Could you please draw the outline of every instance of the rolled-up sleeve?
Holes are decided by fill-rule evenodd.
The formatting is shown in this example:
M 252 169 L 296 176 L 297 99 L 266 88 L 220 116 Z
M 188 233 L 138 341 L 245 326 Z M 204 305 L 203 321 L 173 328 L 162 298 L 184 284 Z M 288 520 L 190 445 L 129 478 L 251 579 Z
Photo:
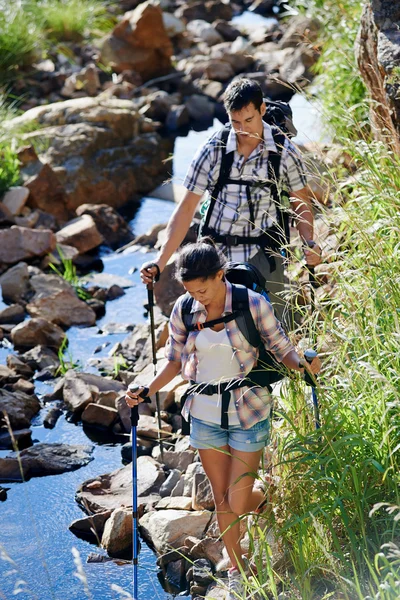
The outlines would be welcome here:
M 249 294 L 250 308 L 252 315 L 261 338 L 267 350 L 271 352 L 278 362 L 282 362 L 283 358 L 294 348 L 292 344 L 283 329 L 281 324 L 276 318 L 271 304 L 263 297 L 259 295 Z
M 169 324 L 169 336 L 165 348 L 165 357 L 170 361 L 180 362 L 185 344 L 187 340 L 188 334 L 182 319 L 181 296 L 176 302 L 171 313 Z
M 209 141 L 205 143 L 197 151 L 188 169 L 183 185 L 189 191 L 201 195 L 207 190 L 209 185 L 210 171 L 212 170 L 211 161 L 212 146 Z
M 288 191 L 294 192 L 306 187 L 308 179 L 307 178 L 307 171 L 302 157 L 299 151 L 292 143 L 288 143 L 283 152 L 282 159 L 282 170 L 281 174 L 284 185 Z

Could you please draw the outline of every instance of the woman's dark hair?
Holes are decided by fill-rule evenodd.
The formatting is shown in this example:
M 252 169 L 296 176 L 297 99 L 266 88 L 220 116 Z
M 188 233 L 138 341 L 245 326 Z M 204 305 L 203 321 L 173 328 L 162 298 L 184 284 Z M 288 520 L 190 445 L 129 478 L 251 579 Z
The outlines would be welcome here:
M 186 244 L 180 251 L 177 259 L 175 276 L 178 281 L 182 282 L 189 281 L 200 278 L 207 279 L 216 275 L 217 272 L 224 269 L 226 262 L 226 257 L 216 247 L 213 241 L 210 237 L 204 237 L 199 239 L 196 243 Z
M 224 93 L 224 106 L 227 112 L 229 113 L 233 111 L 240 111 L 251 103 L 253 103 L 256 109 L 259 111 L 264 100 L 262 90 L 260 86 L 256 81 L 245 78 L 239 78 L 231 82 Z

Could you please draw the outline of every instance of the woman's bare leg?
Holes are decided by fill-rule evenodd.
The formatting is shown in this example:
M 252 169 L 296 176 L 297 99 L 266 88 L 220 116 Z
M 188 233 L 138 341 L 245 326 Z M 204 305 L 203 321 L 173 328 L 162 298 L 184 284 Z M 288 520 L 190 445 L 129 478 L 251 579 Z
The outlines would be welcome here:
M 214 497 L 218 523 L 222 537 L 233 567 L 244 566 L 240 544 L 240 527 L 239 516 L 256 508 L 264 498 L 262 492 L 253 491 L 253 484 L 258 468 L 262 450 L 250 453 L 237 451 L 227 446 L 220 449 L 199 450 L 200 457 L 205 471 L 210 481 Z

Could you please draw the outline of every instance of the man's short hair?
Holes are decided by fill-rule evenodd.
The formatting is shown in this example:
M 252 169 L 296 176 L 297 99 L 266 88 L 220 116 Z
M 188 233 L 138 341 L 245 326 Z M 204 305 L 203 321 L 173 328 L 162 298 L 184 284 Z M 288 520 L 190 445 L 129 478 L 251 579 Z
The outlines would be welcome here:
M 260 107 L 264 100 L 262 90 L 259 84 L 253 80 L 245 78 L 241 78 L 232 81 L 227 88 L 224 94 L 224 106 L 227 112 L 229 113 L 233 111 L 240 111 L 251 103 L 253 103 L 256 109 L 260 111 Z

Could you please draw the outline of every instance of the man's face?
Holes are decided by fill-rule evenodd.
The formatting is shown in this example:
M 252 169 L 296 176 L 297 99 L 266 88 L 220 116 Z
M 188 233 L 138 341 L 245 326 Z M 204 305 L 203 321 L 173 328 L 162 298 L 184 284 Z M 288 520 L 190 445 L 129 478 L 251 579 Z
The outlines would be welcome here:
M 231 124 L 234 129 L 236 134 L 244 138 L 248 137 L 261 138 L 263 131 L 263 123 L 262 118 L 265 113 L 266 107 L 264 102 L 258 111 L 255 106 L 252 102 L 251 102 L 241 110 L 237 111 L 232 111 L 228 113 Z

